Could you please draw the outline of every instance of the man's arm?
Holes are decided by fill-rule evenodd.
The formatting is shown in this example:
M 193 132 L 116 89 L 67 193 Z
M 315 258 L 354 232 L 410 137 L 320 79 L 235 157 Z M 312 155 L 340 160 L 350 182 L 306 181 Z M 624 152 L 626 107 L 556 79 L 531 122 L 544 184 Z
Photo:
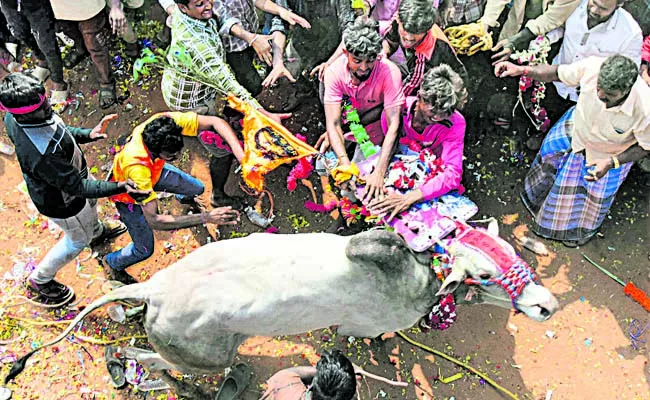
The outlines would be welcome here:
M 244 155 L 244 151 L 235 133 L 229 124 L 221 118 L 214 116 L 210 116 L 198 115 L 198 131 L 209 130 L 216 132 L 225 140 L 232 150 L 234 155 L 241 164 Z
M 650 150 L 646 150 L 637 143 L 631 146 L 623 152 L 616 156 L 605 159 L 598 159 L 587 165 L 592 168 L 587 176 L 584 178 L 589 181 L 596 181 L 602 177 L 611 169 L 616 168 L 614 158 L 618 159 L 618 164 L 621 165 L 639 160 L 650 154 Z
M 483 16 L 480 20 L 488 27 L 494 27 L 498 26 L 498 19 L 505 7 L 509 4 L 511 0 L 488 0 L 486 4 Z M 522 1 L 520 0 L 513 0 L 516 1 Z
M 212 80 L 221 84 L 219 89 L 223 93 L 227 93 L 231 92 L 242 99 L 249 102 L 257 108 L 261 108 L 261 106 L 257 101 L 236 79 L 230 67 L 218 51 L 216 47 L 212 46 L 208 43 L 199 42 L 194 48 L 187 47 L 197 68 L 197 72 L 208 77 Z M 218 36 L 215 40 L 221 40 Z
M 256 0 L 255 4 L 257 8 L 265 12 L 278 16 L 291 25 L 297 24 L 301 26 L 306 29 L 312 28 L 307 20 L 296 14 L 286 8 L 280 6 L 272 1 L 268 0 Z
M 345 149 L 343 133 L 341 122 L 341 104 L 325 104 L 324 108 L 325 108 L 326 123 L 327 135 L 332 149 L 337 156 L 341 165 L 351 165 Z
M 87 128 L 72 127 L 66 125 L 66 129 L 71 133 L 75 140 L 79 144 L 84 144 L 89 143 L 95 140 L 90 138 L 90 133 L 93 129 Z
M 157 199 L 154 199 L 141 205 L 145 219 L 153 230 L 170 230 L 181 229 L 204 224 L 205 214 L 203 213 L 177 216 L 160 214 L 158 212 L 158 203 Z
M 398 29 L 398 25 L 396 21 L 393 21 L 388 31 L 384 37 L 383 46 L 385 52 L 387 57 L 391 56 L 396 52 L 399 47 L 400 43 L 400 39 Z
M 529 76 L 531 79 L 546 82 L 560 81 L 558 74 L 558 65 L 547 65 L 545 64 L 533 66 L 522 66 L 507 62 L 500 62 L 495 67 L 495 75 L 500 78 L 509 77 L 517 77 L 525 74 Z
M 87 179 L 82 178 L 79 171 L 68 162 L 62 158 L 55 155 L 43 156 L 34 169 L 34 173 L 42 180 L 70 195 L 88 198 L 97 198 L 106 197 L 126 192 L 126 187 L 125 182 L 111 182 Z
M 557 0 L 550 5 L 543 13 L 542 15 L 526 23 L 525 27 L 529 29 L 535 36 L 540 35 L 544 35 L 552 30 L 561 26 L 565 23 L 568 18 L 580 4 L 582 0 Z
M 239 220 L 239 212 L 228 207 L 215 208 L 209 212 L 203 212 L 196 214 L 183 215 L 179 216 L 158 214 L 158 199 L 154 199 L 141 205 L 144 216 L 151 228 L 155 230 L 173 230 L 186 228 L 194 226 L 203 225 L 208 223 L 224 225 L 236 225 Z
M 633 60 L 637 65 L 641 65 L 642 61 L 641 55 L 643 44 L 643 37 L 641 31 L 622 39 L 624 40 L 618 53 L 627 57 Z
M 401 113 L 402 105 L 398 105 L 385 109 L 385 113 L 388 127 L 381 147 L 381 151 L 376 170 L 378 171 L 383 180 L 393 152 L 398 135 L 401 121 Z
M 385 192 L 384 183 L 385 174 L 393 154 L 401 120 L 400 113 L 402 106 L 401 104 L 385 109 L 385 113 L 387 122 L 387 128 L 380 152 L 379 158 L 375 169 L 370 175 L 366 177 L 366 185 L 362 202 L 367 202 L 378 198 Z

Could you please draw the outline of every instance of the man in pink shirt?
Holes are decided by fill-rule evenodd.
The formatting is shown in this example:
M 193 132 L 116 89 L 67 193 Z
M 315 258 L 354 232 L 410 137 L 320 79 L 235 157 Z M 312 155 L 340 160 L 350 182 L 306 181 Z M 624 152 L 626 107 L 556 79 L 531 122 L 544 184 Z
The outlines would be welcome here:
M 397 135 L 400 111 L 405 101 L 402 91 L 401 74 L 396 65 L 379 55 L 382 51 L 382 40 L 378 32 L 377 22 L 360 16 L 354 24 L 347 28 L 343 35 L 344 50 L 342 55 L 326 69 L 324 80 L 324 101 L 326 119 L 327 137 L 342 166 L 349 166 L 351 162 L 346 151 L 342 122 L 342 103 L 347 99 L 354 105 L 372 142 L 377 145 L 382 145 L 379 161 L 375 170 L 372 174 L 364 178 L 366 182 L 366 199 L 374 198 L 383 192 L 383 179 Z M 386 113 L 387 129 L 383 132 L 381 126 L 381 111 Z M 363 159 L 358 145 L 353 160 Z
M 389 214 L 387 222 L 418 202 L 432 200 L 453 190 L 464 191 L 461 184 L 464 142 L 466 123 L 462 114 L 458 111 L 467 99 L 467 93 L 461 77 L 449 65 L 443 64 L 430 70 L 424 75 L 422 83 L 416 96 L 407 97 L 402 116 L 401 136 L 399 142 L 399 154 L 423 156 L 424 151 L 429 151 L 442 161 L 444 168 L 440 173 L 426 177 L 421 181 L 417 182 L 412 190 L 405 193 L 394 191 L 378 201 L 369 204 L 374 215 Z

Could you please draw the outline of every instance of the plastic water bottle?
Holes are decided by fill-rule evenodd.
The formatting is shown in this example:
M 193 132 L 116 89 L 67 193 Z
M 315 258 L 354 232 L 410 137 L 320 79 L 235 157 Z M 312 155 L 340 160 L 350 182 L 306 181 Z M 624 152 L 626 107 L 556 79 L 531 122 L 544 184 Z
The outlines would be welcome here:
M 0 387 L 0 400 L 8 400 L 12 398 L 12 391 L 9 389 L 5 387 Z
M 142 382 L 141 383 L 137 385 L 137 389 L 144 392 L 148 391 L 163 390 L 170 389 L 170 386 L 161 379 L 157 379 L 153 380 L 149 380 Z
M 121 305 L 117 304 L 113 304 L 107 308 L 107 312 L 109 316 L 112 320 L 121 324 L 123 324 L 126 320 L 126 315 L 124 309 Z

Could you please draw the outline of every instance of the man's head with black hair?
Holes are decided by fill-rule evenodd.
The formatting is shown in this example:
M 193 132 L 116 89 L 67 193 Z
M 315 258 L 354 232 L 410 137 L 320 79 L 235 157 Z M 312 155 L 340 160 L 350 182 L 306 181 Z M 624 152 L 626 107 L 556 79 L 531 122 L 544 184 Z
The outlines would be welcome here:
M 145 126 L 142 135 L 144 144 L 147 148 L 154 158 L 160 158 L 169 161 L 174 160 L 183 147 L 182 132 L 182 128 L 170 117 L 163 116 L 155 119 Z
M 405 48 L 412 48 L 418 45 L 423 39 L 429 30 L 434 26 L 437 16 L 437 10 L 433 5 L 432 0 L 402 0 L 398 8 L 398 17 L 397 19 L 401 45 Z
M 324 352 L 316 367 L 317 371 L 310 389 L 311 395 L 310 400 L 349 400 L 353 398 L 356 392 L 356 379 L 353 364 L 338 350 L 334 350 L 332 353 Z
M 0 84 L 0 103 L 7 108 L 19 108 L 37 104 L 41 101 L 41 97 L 46 95 L 46 90 L 42 83 L 35 77 L 31 74 L 24 72 L 15 72 L 6 76 Z M 14 114 L 14 118 L 21 123 L 37 123 L 45 120 L 51 117 L 53 112 L 48 100 L 46 99 L 38 109 L 28 114 Z
M 210 20 L 213 16 L 213 0 L 175 0 L 175 2 L 182 13 L 192 18 L 200 20 Z

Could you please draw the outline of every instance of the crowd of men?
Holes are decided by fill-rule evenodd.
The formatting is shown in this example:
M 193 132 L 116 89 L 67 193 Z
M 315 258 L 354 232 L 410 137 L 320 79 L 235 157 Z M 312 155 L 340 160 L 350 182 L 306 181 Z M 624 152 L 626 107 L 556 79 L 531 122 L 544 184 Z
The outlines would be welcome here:
M 37 209 L 63 230 L 65 236 L 47 253 L 25 283 L 36 302 L 63 305 L 73 300 L 72 289 L 54 279 L 57 272 L 86 248 L 128 231 L 133 243 L 100 259 L 113 278 L 130 284 L 136 281 L 124 270 L 154 254 L 154 230 L 171 230 L 206 224 L 237 224 L 243 199 L 224 193 L 233 157 L 241 161 L 245 152 L 231 123 L 239 114 L 222 104 L 222 93 L 231 92 L 279 123 L 291 114 L 267 112 L 255 98 L 266 88 L 285 78 L 296 87 L 295 99 L 318 95 L 324 108 L 326 132 L 320 140 L 319 151 L 331 150 L 338 158 L 333 178 L 344 192 L 353 186 L 352 181 L 335 176 L 355 176 L 356 163 L 366 158 L 345 117 L 345 107 L 354 106 L 371 142 L 380 148 L 372 174 L 360 177 L 365 183 L 363 201 L 374 214 L 396 216 L 416 203 L 462 189 L 463 153 L 466 124 L 462 111 L 468 99 L 469 71 L 446 36 L 442 28 L 481 20 L 487 33 L 499 35 L 493 50 L 494 79 L 524 75 L 535 80 L 554 83 L 548 93 L 559 119 L 545 136 L 521 190 L 522 201 L 533 216 L 532 231 L 571 247 L 581 246 L 595 236 L 633 163 L 644 159 L 650 149 L 650 36 L 643 40 L 641 28 L 619 0 L 447 0 L 443 2 L 428 0 L 327 0 L 158 0 L 168 17 L 159 41 L 184 48 L 192 62 L 191 68 L 169 52 L 160 90 L 169 111 L 157 113 L 136 127 L 116 155 L 108 180 L 97 180 L 90 173 L 80 145 L 104 138 L 110 115 L 91 130 L 67 126 L 51 107 L 65 104 L 70 92 L 63 73 L 90 56 L 99 82 L 99 107 L 106 110 L 116 103 L 117 96 L 108 48 L 111 31 L 125 42 L 125 56 L 137 57 L 140 50 L 133 26 L 138 10 L 145 0 L 0 0 L 8 31 L 0 29 L 0 61 L 8 74 L 0 85 L 0 107 L 30 195 Z M 416 155 L 426 150 L 442 160 L 445 169 L 406 193 L 388 191 L 383 180 L 394 154 Z M 183 146 L 182 136 L 196 136 L 207 129 L 221 136 L 222 147 L 198 138 L 210 154 L 211 211 L 195 199 L 204 192 L 204 183 L 168 163 L 178 158 Z M 552 65 L 513 64 L 509 57 L 542 34 L 554 43 Z M 160 214 L 156 192 L 174 193 L 179 201 L 200 211 L 189 215 Z M 97 221 L 96 198 L 110 197 L 122 221 Z M 22 72 L 16 45 L 31 48 L 37 65 L 29 72 Z M 56 34 L 62 31 L 75 45 L 62 57 Z M 197 71 L 218 84 L 217 88 L 192 75 Z M 279 384 L 269 394 L 280 400 L 283 384 Z M 285 113 L 299 105 L 296 101 L 283 105 Z M 263 77 L 254 64 L 269 65 Z M 285 380 L 302 380 L 296 371 Z M 343 381 L 352 369 L 345 363 Z

